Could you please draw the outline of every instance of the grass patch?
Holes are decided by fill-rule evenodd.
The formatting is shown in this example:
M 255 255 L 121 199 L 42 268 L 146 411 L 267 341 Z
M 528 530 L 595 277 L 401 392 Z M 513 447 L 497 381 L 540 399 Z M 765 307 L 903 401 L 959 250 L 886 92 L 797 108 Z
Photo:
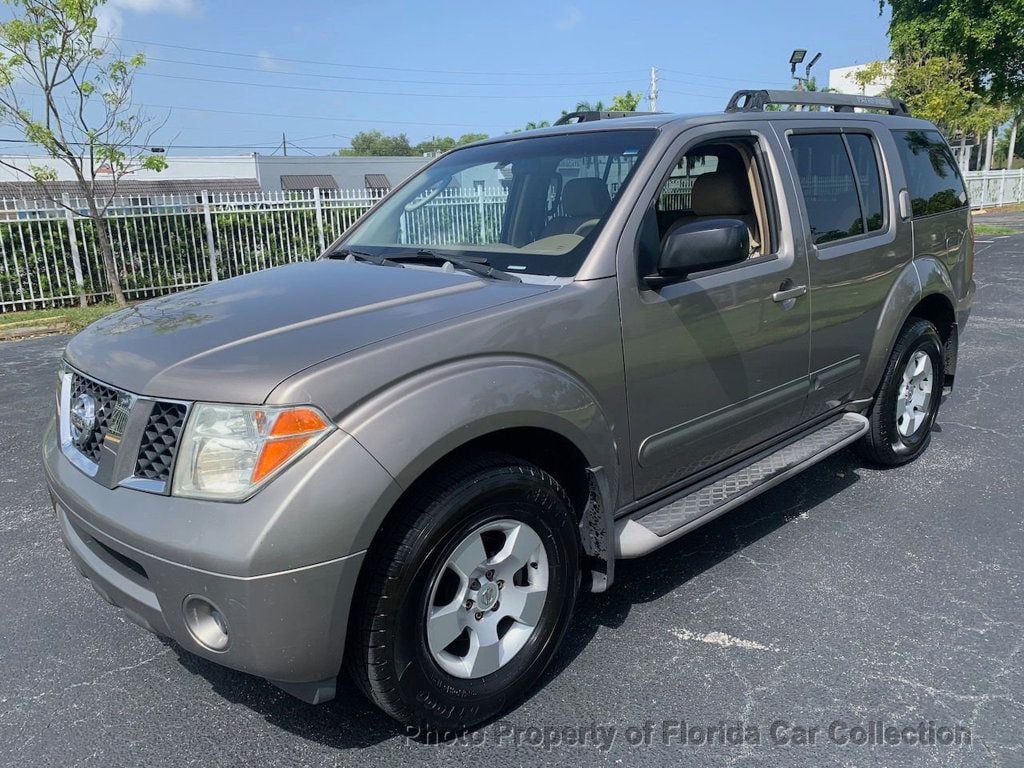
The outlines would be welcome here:
M 0 313 L 0 329 L 22 326 L 46 325 L 48 320 L 66 324 L 73 333 L 80 330 L 96 320 L 117 310 L 117 306 L 113 304 L 97 304 L 85 308 L 77 307 L 69 307 L 40 310 L 29 310 Z
M 976 221 L 974 228 L 976 235 L 1007 235 L 1016 234 L 1020 231 L 1014 228 L 1001 225 L 997 225 L 984 223 L 977 223 Z

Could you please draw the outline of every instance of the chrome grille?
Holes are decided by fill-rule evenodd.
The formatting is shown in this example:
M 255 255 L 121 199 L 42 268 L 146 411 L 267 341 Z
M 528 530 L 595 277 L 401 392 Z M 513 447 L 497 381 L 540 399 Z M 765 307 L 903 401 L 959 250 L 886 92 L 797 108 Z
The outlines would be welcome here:
M 166 483 L 169 479 L 186 414 L 186 408 L 183 404 L 159 401 L 154 403 L 141 440 L 134 475 L 138 478 L 158 481 Z
M 91 398 L 94 405 L 95 418 L 88 428 L 73 436 L 75 448 L 93 463 L 98 463 L 103 442 L 111 428 L 115 428 L 115 434 L 122 430 L 130 402 L 130 396 L 123 392 L 109 387 L 73 372 L 71 380 L 71 407 L 83 397 Z

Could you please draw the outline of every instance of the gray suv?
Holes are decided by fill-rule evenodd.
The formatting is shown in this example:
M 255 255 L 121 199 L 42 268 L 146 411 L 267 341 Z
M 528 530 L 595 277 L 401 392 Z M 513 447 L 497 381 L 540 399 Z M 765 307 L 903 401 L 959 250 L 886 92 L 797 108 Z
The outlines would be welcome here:
M 62 535 L 76 565 L 102 596 L 144 627 L 215 663 L 265 678 L 312 704 L 333 698 L 342 668 L 388 714 L 415 728 L 444 732 L 480 723 L 510 706 L 534 685 L 560 644 L 580 589 L 603 591 L 613 582 L 615 561 L 654 551 L 849 444 L 878 465 L 902 465 L 925 450 L 941 399 L 954 383 L 958 340 L 974 294 L 972 230 L 964 184 L 946 142 L 931 124 L 908 116 L 899 101 L 823 94 L 745 90 L 717 115 L 577 115 L 575 123 L 480 142 L 445 154 L 393 191 L 315 261 L 262 271 L 134 306 L 96 323 L 69 341 L 56 386 L 55 417 L 44 438 L 45 471 Z M 500 206 L 477 203 L 479 187 L 502 189 Z

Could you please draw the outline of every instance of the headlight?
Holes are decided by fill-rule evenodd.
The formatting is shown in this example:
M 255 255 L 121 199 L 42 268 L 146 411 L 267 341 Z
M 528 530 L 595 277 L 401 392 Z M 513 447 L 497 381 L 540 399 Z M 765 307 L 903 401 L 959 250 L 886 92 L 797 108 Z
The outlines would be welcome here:
M 331 429 L 330 424 L 320 411 L 310 406 L 286 407 L 242 406 L 195 403 L 189 416 L 179 448 L 172 486 L 172 495 L 234 501 L 244 499 L 319 442 Z

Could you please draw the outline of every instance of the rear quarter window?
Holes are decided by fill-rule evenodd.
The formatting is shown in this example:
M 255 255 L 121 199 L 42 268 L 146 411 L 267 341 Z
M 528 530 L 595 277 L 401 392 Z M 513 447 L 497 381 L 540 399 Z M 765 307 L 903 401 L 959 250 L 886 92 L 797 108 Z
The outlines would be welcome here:
M 947 143 L 936 130 L 895 130 L 892 131 L 905 172 L 914 218 L 940 213 L 963 207 L 967 204 L 967 196 L 963 181 Z

